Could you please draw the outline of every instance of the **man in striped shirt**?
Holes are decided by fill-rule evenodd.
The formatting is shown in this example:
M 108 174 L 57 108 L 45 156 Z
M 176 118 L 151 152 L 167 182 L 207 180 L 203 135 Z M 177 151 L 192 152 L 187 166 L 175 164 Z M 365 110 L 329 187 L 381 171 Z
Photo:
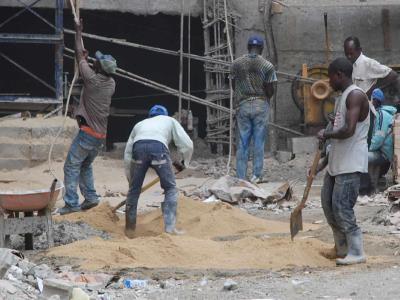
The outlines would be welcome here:
M 236 155 L 237 177 L 246 180 L 250 141 L 253 139 L 253 172 L 250 181 L 254 183 L 261 183 L 263 175 L 264 149 L 269 112 L 269 102 L 274 92 L 274 84 L 277 80 L 274 66 L 268 61 L 261 56 L 264 46 L 264 42 L 262 38 L 258 36 L 252 36 L 248 41 L 248 53 L 236 59 L 233 63 L 231 69 L 231 77 L 233 81 L 235 94 L 234 107 L 236 110 L 236 144 L 237 150 Z

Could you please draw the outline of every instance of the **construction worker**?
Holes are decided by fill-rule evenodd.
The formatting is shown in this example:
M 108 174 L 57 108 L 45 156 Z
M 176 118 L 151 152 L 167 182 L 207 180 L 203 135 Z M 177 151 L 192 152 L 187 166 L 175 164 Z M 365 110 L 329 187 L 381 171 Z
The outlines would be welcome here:
M 330 138 L 330 146 L 328 160 L 328 169 L 324 179 L 323 187 L 321 193 L 321 199 L 323 210 L 328 222 L 332 229 L 335 243 L 334 253 L 337 258 L 335 262 L 339 265 L 346 265 L 366 262 L 363 248 L 362 233 L 356 222 L 354 207 L 358 196 L 360 183 L 360 173 L 368 172 L 368 154 L 367 137 L 370 119 L 368 98 L 362 90 L 352 83 L 353 66 L 346 58 L 337 58 L 329 65 L 328 72 L 331 87 L 336 91 L 341 91 L 343 95 L 335 102 L 335 118 L 332 130 L 323 129 L 318 133 L 318 137 L 322 142 Z
M 391 85 L 396 85 L 399 78 L 398 74 L 388 67 L 379 63 L 375 60 L 364 55 L 358 38 L 351 36 L 344 41 L 344 54 L 353 65 L 352 79 L 354 84 L 359 87 L 370 97 L 374 89 L 378 87 L 382 88 Z M 397 103 L 398 99 L 392 100 Z
M 233 62 L 231 69 L 231 77 L 233 81 L 235 95 L 234 106 L 236 110 L 236 167 L 237 177 L 241 179 L 246 179 L 249 154 L 249 145 L 253 138 L 253 169 L 252 176 L 250 180 L 253 184 L 262 182 L 263 176 L 264 152 L 264 148 L 267 132 L 267 128 L 269 112 L 269 102 L 274 92 L 274 84 L 277 80 L 274 66 L 268 61 L 261 56 L 264 45 L 264 40 L 258 36 L 251 36 L 248 41 L 248 53 L 240 57 Z
M 124 160 L 126 174 L 129 184 L 129 189 L 126 202 L 126 220 L 125 233 L 128 238 L 134 238 L 136 223 L 138 201 L 144 179 L 147 171 L 149 167 L 153 168 L 156 172 L 160 179 L 160 184 L 164 191 L 165 195 L 164 201 L 161 206 L 163 214 L 165 232 L 178 235 L 179 231 L 175 227 L 176 222 L 177 200 L 178 195 L 168 147 L 172 139 L 174 143 L 183 157 L 183 165 L 188 168 L 193 151 L 193 143 L 188 135 L 180 124 L 173 118 L 168 116 L 168 112 L 166 108 L 160 105 L 155 105 L 149 111 L 148 118 L 136 124 L 131 133 L 125 149 Z
M 391 106 L 383 105 L 385 98 L 381 89 L 375 89 L 372 93 L 372 103 L 375 109 L 376 113 L 374 120 L 371 144 L 369 145 L 368 160 L 368 172 L 371 179 L 371 185 L 372 189 L 371 192 L 375 192 L 379 178 L 387 173 L 391 164 L 393 157 L 393 145 L 392 126 L 395 114 L 397 110 Z
M 111 98 L 115 90 L 115 82 L 111 75 L 115 73 L 117 67 L 115 59 L 109 55 L 104 55 L 98 51 L 95 54 L 96 60 L 91 69 L 85 57 L 85 51 L 82 44 L 82 20 L 79 24 L 75 24 L 76 31 L 75 40 L 75 49 L 76 59 L 79 65 L 79 71 L 83 81 L 83 88 L 80 99 L 79 105 L 75 111 L 75 116 L 78 122 L 80 129 L 78 134 L 73 141 L 68 153 L 66 161 L 64 165 L 64 176 L 65 194 L 64 196 L 65 206 L 58 211 L 62 215 L 89 209 L 98 205 L 99 199 L 94 186 L 92 164 L 98 153 L 105 141 L 107 128 L 108 115 L 110 110 Z M 85 201 L 80 206 L 77 191 L 78 184 Z

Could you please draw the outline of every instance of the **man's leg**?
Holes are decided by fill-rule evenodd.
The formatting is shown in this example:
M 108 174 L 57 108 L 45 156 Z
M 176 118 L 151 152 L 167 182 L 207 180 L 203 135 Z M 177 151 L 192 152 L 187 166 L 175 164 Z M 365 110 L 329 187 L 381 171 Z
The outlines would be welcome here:
M 178 233 L 175 227 L 176 223 L 177 205 L 178 192 L 176 187 L 175 176 L 174 171 L 173 173 L 172 163 L 167 149 L 162 145 L 166 149 L 162 153 L 158 155 L 154 155 L 151 163 L 152 167 L 156 172 L 160 179 L 160 184 L 163 189 L 165 194 L 164 201 L 161 205 L 162 205 L 162 210 L 164 221 L 164 226 L 165 232 L 170 233 Z
M 64 166 L 64 179 L 65 191 L 64 200 L 66 205 L 59 210 L 60 214 L 67 214 L 73 212 L 80 211 L 79 198 L 77 191 L 81 168 L 82 163 L 86 159 L 88 155 L 88 151 L 80 146 L 80 141 L 82 136 L 80 131 L 73 141 L 70 147 Z
M 82 164 L 79 183 L 80 190 L 85 199 L 81 206 L 81 210 L 86 210 L 94 207 L 98 205 L 99 201 L 99 195 L 97 195 L 94 184 L 93 169 L 92 164 L 98 154 L 98 149 L 93 149 L 95 150 L 91 150 L 88 156 Z
M 238 179 L 246 179 L 247 172 L 247 168 L 249 153 L 249 147 L 251 136 L 252 129 L 251 125 L 251 121 L 249 117 L 249 111 L 251 108 L 248 103 L 245 103 L 240 106 L 237 116 L 236 129 L 236 145 L 237 149 L 236 154 L 236 171 Z
M 266 101 L 255 101 L 253 104 L 253 110 L 254 116 L 252 120 L 253 124 L 252 126 L 253 130 L 253 139 L 254 143 L 253 154 L 253 182 L 257 183 L 262 180 L 263 174 L 264 155 L 266 135 L 267 133 L 267 126 L 268 120 L 269 106 Z
M 146 173 L 149 167 L 149 161 L 147 158 L 146 149 L 145 145 L 141 144 L 138 146 L 134 145 L 130 170 L 130 176 L 129 189 L 126 201 L 126 210 L 125 214 L 126 218 L 125 233 L 128 238 L 134 238 L 135 234 L 137 213 L 137 209 L 138 201 Z
M 371 179 L 371 193 L 375 193 L 377 189 L 378 185 L 378 181 L 381 173 L 381 168 L 385 166 L 387 162 L 387 161 L 379 151 L 375 151 L 373 152 L 368 152 L 368 173 Z
M 339 257 L 345 257 L 347 253 L 347 245 L 345 233 L 341 231 L 336 222 L 333 211 L 332 203 L 332 199 L 335 181 L 335 178 L 329 175 L 328 171 L 325 175 L 323 185 L 321 192 L 321 202 L 322 206 L 327 222 L 330 226 L 332 230 L 335 244 L 334 248 L 328 251 L 322 251 L 321 254 L 326 257 L 331 259 Z
M 333 213 L 338 226 L 341 231 L 345 233 L 348 247 L 348 251 L 346 257 L 342 259 L 337 259 L 336 262 L 339 265 L 346 265 L 360 263 L 364 263 L 366 260 L 363 249 L 362 233 L 356 222 L 356 218 L 354 212 L 354 206 L 358 196 L 360 184 L 360 173 L 351 173 L 349 174 L 343 174 L 335 177 L 335 183 L 332 200 Z

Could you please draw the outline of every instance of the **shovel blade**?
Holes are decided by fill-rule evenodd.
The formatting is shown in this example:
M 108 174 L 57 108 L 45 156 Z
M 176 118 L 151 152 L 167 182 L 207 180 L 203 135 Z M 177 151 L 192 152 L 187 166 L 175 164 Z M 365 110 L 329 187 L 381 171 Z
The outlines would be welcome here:
M 290 230 L 292 242 L 294 238 L 301 229 L 301 231 L 303 230 L 302 213 L 302 208 L 300 207 L 296 207 L 291 214 L 290 219 Z

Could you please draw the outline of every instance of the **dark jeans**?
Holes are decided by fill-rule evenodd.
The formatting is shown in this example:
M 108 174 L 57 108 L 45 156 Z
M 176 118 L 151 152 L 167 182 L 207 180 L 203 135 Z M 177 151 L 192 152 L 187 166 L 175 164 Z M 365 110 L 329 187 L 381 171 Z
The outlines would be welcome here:
M 99 197 L 95 191 L 92 164 L 98 154 L 99 150 L 103 147 L 104 140 L 95 138 L 80 130 L 78 134 L 73 141 L 70 147 L 64 166 L 64 177 L 65 191 L 64 200 L 67 205 L 71 207 L 79 207 L 79 197 L 77 193 L 78 184 L 82 194 L 87 201 L 94 202 L 98 202 Z
M 129 189 L 127 197 L 127 208 L 126 212 L 132 220 L 136 219 L 138 201 L 142 185 L 148 168 L 153 168 L 156 172 L 160 179 L 160 184 L 165 193 L 164 203 L 168 206 L 177 202 L 177 190 L 175 180 L 175 176 L 172 167 L 172 163 L 170 158 L 169 151 L 163 143 L 153 140 L 141 140 L 133 144 L 132 158 L 130 172 L 130 176 Z
M 328 223 L 332 228 L 333 230 L 337 230 L 345 234 L 351 233 L 359 229 L 356 223 L 356 218 L 353 209 L 359 193 L 360 181 L 360 173 L 341 174 L 333 177 L 326 173 L 321 193 L 321 201 L 323 210 Z

